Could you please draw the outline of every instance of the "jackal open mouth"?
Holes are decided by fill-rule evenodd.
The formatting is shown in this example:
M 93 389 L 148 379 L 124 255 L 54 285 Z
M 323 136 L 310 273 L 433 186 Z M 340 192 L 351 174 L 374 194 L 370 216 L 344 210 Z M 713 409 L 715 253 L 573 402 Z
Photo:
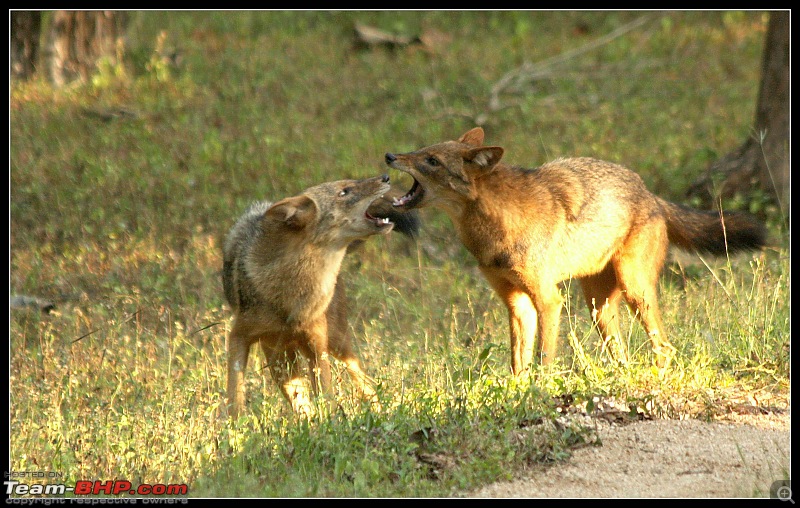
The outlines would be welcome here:
M 411 189 L 403 196 L 399 198 L 395 198 L 393 201 L 393 206 L 398 207 L 412 208 L 420 203 L 424 195 L 424 189 L 415 178 Z
M 378 217 L 374 216 L 367 210 L 364 215 L 367 220 L 375 225 L 378 229 L 390 227 L 391 228 L 394 224 L 389 217 Z M 379 199 L 383 199 L 383 196 L 373 201 L 373 203 Z
M 387 227 L 393 225 L 393 224 L 388 217 L 375 217 L 371 215 L 367 212 L 365 212 L 365 218 L 369 221 L 373 223 L 380 228 Z

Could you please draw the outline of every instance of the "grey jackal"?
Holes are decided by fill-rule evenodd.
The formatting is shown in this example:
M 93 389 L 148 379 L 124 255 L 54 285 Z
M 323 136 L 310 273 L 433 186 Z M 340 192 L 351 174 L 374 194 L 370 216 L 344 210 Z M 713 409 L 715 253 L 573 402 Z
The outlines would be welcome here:
M 366 398 L 374 397 L 374 390 L 351 347 L 347 323 L 347 304 L 344 284 L 339 274 L 342 261 L 349 246 L 372 235 L 389 233 L 395 226 L 391 219 L 397 219 L 401 233 L 413 234 L 416 227 L 414 216 L 395 211 L 383 196 L 390 189 L 388 176 L 331 182 L 311 187 L 298 195 L 275 202 L 259 202 L 250 207 L 229 232 L 223 247 L 223 283 L 225 296 L 235 315 L 228 341 L 228 383 L 229 413 L 235 417 L 243 408 L 245 399 L 244 375 L 251 346 L 258 341 L 264 353 L 272 376 L 296 412 L 310 414 L 312 408 L 309 389 L 299 361 L 303 356 L 308 358 L 312 392 L 318 392 L 318 382 L 327 396 L 332 392 L 329 353 L 344 363 L 359 392 Z

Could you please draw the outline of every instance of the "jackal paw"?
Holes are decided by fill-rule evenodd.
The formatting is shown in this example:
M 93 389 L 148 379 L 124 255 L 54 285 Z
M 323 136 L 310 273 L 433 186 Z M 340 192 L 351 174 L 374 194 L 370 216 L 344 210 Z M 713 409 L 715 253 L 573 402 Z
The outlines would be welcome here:
M 653 349 L 656 367 L 658 367 L 661 374 L 665 373 L 668 369 L 676 353 L 676 349 L 671 344 L 667 343 Z

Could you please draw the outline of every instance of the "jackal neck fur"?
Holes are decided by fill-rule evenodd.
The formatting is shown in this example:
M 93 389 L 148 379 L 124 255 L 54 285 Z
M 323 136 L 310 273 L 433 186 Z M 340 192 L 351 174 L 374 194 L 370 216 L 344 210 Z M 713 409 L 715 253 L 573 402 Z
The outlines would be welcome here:
M 584 186 L 580 179 L 569 171 L 565 171 L 561 160 L 556 160 L 537 168 L 528 169 L 499 162 L 489 172 L 476 175 L 472 178 L 471 195 L 458 206 L 444 207 L 465 247 L 473 254 L 482 266 L 514 265 L 523 262 L 531 248 L 536 250 L 564 243 L 569 235 L 570 228 L 557 228 L 555 224 L 570 223 L 580 216 L 584 199 Z
M 315 320 L 324 314 L 333 296 L 339 272 L 346 250 L 346 245 L 339 246 L 324 242 L 302 241 L 298 238 L 291 241 L 276 241 L 274 233 L 262 235 L 258 238 L 256 248 L 250 250 L 244 261 L 246 272 L 258 294 L 267 299 L 284 315 L 287 324 L 295 324 L 309 322 Z M 294 288 L 294 298 L 286 298 L 284 292 L 287 287 Z

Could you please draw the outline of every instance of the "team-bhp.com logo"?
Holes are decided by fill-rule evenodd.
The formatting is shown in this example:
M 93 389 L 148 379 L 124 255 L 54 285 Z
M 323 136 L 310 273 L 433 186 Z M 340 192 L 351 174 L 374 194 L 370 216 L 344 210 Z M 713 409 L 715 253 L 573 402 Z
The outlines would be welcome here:
M 78 496 L 122 495 L 143 496 L 184 496 L 188 494 L 188 486 L 184 484 L 139 484 L 135 486 L 128 480 L 115 480 L 101 481 L 79 480 L 69 486 L 64 483 L 32 484 L 23 483 L 13 478 L 22 476 L 18 474 L 7 473 L 5 483 L 6 496 L 63 496 L 67 494 Z M 32 475 L 24 475 L 28 477 L 39 478 Z

